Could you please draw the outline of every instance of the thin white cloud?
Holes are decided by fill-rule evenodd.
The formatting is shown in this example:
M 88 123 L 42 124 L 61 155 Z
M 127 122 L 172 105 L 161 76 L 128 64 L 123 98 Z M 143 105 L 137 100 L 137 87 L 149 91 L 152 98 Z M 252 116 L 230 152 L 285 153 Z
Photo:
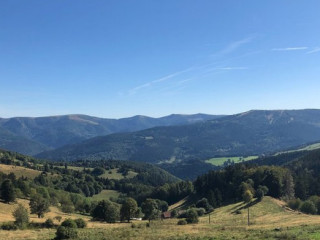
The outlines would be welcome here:
M 218 70 L 245 70 L 249 68 L 246 67 L 223 67 L 219 68 L 215 68 Z
M 302 47 L 294 47 L 280 48 L 275 48 L 271 50 L 273 51 L 292 51 L 305 50 L 309 48 L 304 46 Z
M 255 37 L 249 37 L 236 41 L 233 42 L 228 45 L 223 49 L 217 53 L 212 55 L 212 56 L 216 56 L 225 55 L 230 53 L 233 52 L 239 48 L 243 45 L 251 42 L 254 38 Z
M 310 54 L 320 52 L 320 47 L 317 47 L 312 50 L 307 52 L 307 54 Z
M 139 90 L 150 87 L 157 83 L 163 82 L 173 78 L 177 76 L 190 71 L 194 69 L 194 67 L 189 67 L 191 68 L 184 69 L 184 70 L 173 73 L 161 78 L 151 81 L 133 88 L 129 90 L 129 94 L 132 95 L 136 94 Z

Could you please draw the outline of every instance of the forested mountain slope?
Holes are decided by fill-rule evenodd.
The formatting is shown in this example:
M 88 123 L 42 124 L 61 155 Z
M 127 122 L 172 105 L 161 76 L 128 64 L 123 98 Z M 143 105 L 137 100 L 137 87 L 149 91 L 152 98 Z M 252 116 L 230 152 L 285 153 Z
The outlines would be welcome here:
M 136 131 L 157 126 L 165 126 L 186 124 L 218 118 L 219 116 L 208 115 L 204 114 L 184 115 L 176 114 L 159 118 L 154 118 L 143 116 L 135 116 L 130 118 L 114 119 L 108 119 L 82 115 L 70 115 L 32 118 L 28 117 L 19 117 L 4 119 L 0 119 L 0 147 L 6 149 L 32 155 L 47 150 L 56 148 L 68 144 L 78 143 L 86 139 L 118 132 L 129 132 Z
M 315 141 L 320 140 L 320 110 L 290 110 L 264 111 L 256 110 L 212 120 L 188 125 L 164 127 L 157 127 L 136 132 L 115 134 L 93 138 L 78 144 L 66 146 L 53 151 L 46 152 L 38 155 L 39 157 L 57 160 L 68 160 L 87 159 L 91 160 L 104 159 L 115 159 L 141 161 L 162 164 L 185 162 L 193 160 L 202 161 L 217 156 L 242 156 L 269 153 Z

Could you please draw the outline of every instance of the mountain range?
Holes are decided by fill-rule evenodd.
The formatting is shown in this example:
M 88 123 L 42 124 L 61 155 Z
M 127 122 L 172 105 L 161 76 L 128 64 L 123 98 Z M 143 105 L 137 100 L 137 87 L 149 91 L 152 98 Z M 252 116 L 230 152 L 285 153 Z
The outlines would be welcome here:
M 50 151 L 39 154 L 38 157 L 57 160 L 66 160 L 89 159 L 93 160 L 102 159 L 114 159 L 140 161 L 161 164 L 179 164 L 191 161 L 203 161 L 210 158 L 220 156 L 239 156 L 266 154 L 306 143 L 320 140 L 320 110 L 278 110 L 272 111 L 256 110 L 209 120 L 187 125 L 160 127 L 156 127 L 129 133 L 120 133 L 97 137 L 86 140 L 80 143 L 66 146 Z
M 204 114 L 184 115 L 175 114 L 158 118 L 142 116 L 136 116 L 128 118 L 116 119 L 111 119 L 101 118 L 84 115 L 69 115 L 33 118 L 29 117 L 0 118 L 0 148 L 14 151 L 30 155 L 34 155 L 41 152 L 58 148 L 70 144 L 75 144 L 94 137 L 123 132 L 131 132 L 158 126 L 166 126 L 191 124 L 196 122 L 200 122 L 221 117 L 218 115 L 216 116 Z

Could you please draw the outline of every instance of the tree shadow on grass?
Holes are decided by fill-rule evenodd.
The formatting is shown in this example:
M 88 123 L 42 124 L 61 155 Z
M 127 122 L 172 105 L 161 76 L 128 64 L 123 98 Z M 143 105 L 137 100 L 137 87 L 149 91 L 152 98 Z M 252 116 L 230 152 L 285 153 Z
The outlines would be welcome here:
M 239 214 L 239 210 L 240 211 L 244 209 L 246 209 L 255 205 L 261 201 L 257 199 L 254 199 L 256 200 L 250 202 L 245 205 L 238 208 L 231 212 L 233 214 Z

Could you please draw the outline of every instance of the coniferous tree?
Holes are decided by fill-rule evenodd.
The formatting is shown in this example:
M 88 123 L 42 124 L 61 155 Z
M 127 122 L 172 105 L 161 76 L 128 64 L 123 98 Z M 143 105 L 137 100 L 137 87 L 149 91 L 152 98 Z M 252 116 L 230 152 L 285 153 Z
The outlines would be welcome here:
M 1 199 L 5 202 L 7 203 L 15 201 L 16 198 L 14 188 L 12 183 L 11 180 L 7 180 L 9 179 L 5 180 L 4 181 L 1 186 Z

